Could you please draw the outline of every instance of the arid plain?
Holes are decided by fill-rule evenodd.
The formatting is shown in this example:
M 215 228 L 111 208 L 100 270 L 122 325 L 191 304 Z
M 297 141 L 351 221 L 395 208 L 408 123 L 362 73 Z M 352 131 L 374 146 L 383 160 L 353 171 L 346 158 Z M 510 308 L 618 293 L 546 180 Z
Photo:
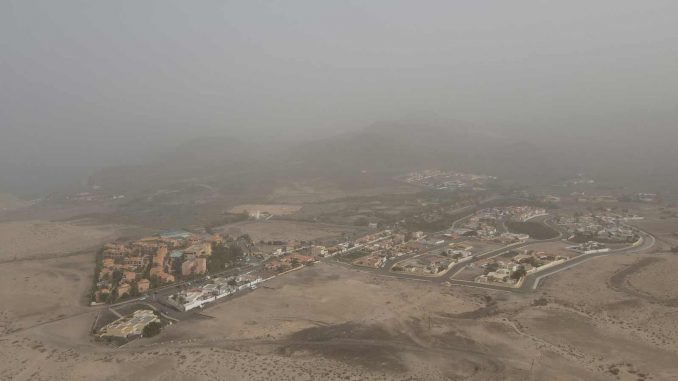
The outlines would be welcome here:
M 678 271 L 678 256 L 667 251 L 671 242 L 660 237 L 678 229 L 676 220 L 647 220 L 644 227 L 653 227 L 660 240 L 653 253 L 612 255 L 594 259 L 586 266 L 579 266 L 547 278 L 535 293 L 512 293 L 389 278 L 325 263 L 317 264 L 267 283 L 264 287 L 210 308 L 190 320 L 169 326 L 161 335 L 116 348 L 94 343 L 88 331 L 97 312 L 83 304 L 94 265 L 88 253 L 50 258 L 40 257 L 0 264 L 3 310 L 0 343 L 1 378 L 6 380 L 151 379 L 188 380 L 230 379 L 234 380 L 315 379 L 525 380 L 530 379 L 577 380 L 669 380 L 677 378 L 678 292 L 670 275 Z

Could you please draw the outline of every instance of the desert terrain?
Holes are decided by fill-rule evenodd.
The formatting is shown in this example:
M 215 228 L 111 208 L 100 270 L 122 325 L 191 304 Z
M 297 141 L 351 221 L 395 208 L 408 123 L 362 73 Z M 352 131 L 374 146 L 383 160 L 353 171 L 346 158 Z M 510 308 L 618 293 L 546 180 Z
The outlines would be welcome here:
M 272 193 L 268 196 L 268 201 L 272 203 L 287 203 L 291 204 L 300 203 L 313 203 L 324 202 L 352 197 L 366 197 L 384 194 L 412 194 L 421 190 L 416 187 L 408 184 L 398 183 L 390 179 L 377 176 L 367 175 L 357 175 L 332 182 L 320 180 L 300 182 L 289 184 L 275 188 Z
M 29 205 L 30 203 L 26 201 L 20 199 L 13 195 L 8 193 L 4 193 L 0 192 L 0 212 L 10 210 L 17 209 Z
M 536 293 L 522 294 L 450 286 L 378 276 L 330 264 L 315 265 L 276 279 L 254 291 L 216 305 L 188 320 L 169 326 L 161 335 L 116 348 L 94 343 L 88 332 L 97 311 L 83 307 L 79 292 L 87 281 L 87 258 L 77 256 L 45 261 L 1 264 L 3 289 L 16 286 L 3 294 L 3 306 L 23 298 L 31 301 L 3 313 L 6 327 L 0 339 L 1 380 L 155 379 L 202 380 L 224 378 L 235 380 L 305 379 L 514 380 L 536 379 L 581 380 L 670 380 L 678 377 L 676 341 L 678 337 L 678 292 L 663 281 L 653 282 L 657 272 L 678 271 L 678 259 L 672 254 L 655 254 L 607 256 L 548 278 Z M 34 281 L 50 272 L 54 273 L 49 282 Z M 21 271 L 22 277 L 11 276 Z
M 257 211 L 264 212 L 274 215 L 283 215 L 292 214 L 300 210 L 304 205 L 288 204 L 244 204 L 233 207 L 228 211 L 231 213 L 240 213 Z
M 278 240 L 283 241 L 294 240 L 303 241 L 320 239 L 339 236 L 344 233 L 351 233 L 357 231 L 356 227 L 325 224 L 307 223 L 303 222 L 279 220 L 259 221 L 254 221 L 250 220 L 226 225 L 217 229 L 235 236 L 243 234 L 249 234 L 256 243 L 261 240 L 266 241 L 274 241 Z
M 678 292 L 672 274 L 678 273 L 678 255 L 669 252 L 678 223 L 674 220 L 651 216 L 636 224 L 658 237 L 658 243 L 650 252 L 602 256 L 544 279 L 534 292 L 507 292 L 421 280 L 403 279 L 328 262 L 319 263 L 274 279 L 253 290 L 231 297 L 165 328 L 160 335 L 117 347 L 96 342 L 90 331 L 102 307 L 85 306 L 94 270 L 94 246 L 130 232 L 131 226 L 97 225 L 85 220 L 54 221 L 30 220 L 1 223 L 0 240 L 12 255 L 0 262 L 0 364 L 0 380 L 213 380 L 543 380 L 674 380 L 678 378 Z M 354 233 L 357 227 L 273 219 L 268 221 L 245 221 L 222 226 L 225 233 L 250 234 L 253 240 L 313 240 Z M 528 249 L 561 252 L 563 242 L 533 243 Z
M 9 261 L 40 257 L 44 258 L 67 254 L 101 245 L 105 242 L 113 240 L 126 232 L 126 227 L 119 225 L 108 225 L 96 224 L 87 220 L 60 221 L 42 220 L 23 220 L 17 221 L 0 223 L 0 261 Z

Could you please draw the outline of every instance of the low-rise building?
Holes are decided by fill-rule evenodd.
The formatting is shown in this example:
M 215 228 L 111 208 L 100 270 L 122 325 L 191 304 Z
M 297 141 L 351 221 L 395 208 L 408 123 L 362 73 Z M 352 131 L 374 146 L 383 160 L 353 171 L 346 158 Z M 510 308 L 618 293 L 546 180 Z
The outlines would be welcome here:
M 153 258 L 153 266 L 163 266 L 164 264 L 165 258 L 168 253 L 167 247 L 163 246 L 156 251 L 156 253 Z
M 99 335 L 101 337 L 109 337 L 128 338 L 142 335 L 144 328 L 152 322 L 160 323 L 160 319 L 155 314 L 153 310 L 137 310 L 130 316 L 121 318 L 107 325 L 100 330 Z
M 186 276 L 196 274 L 203 274 L 207 272 L 206 258 L 193 258 L 195 259 L 190 259 L 183 262 L 181 266 L 181 270 L 182 276 Z
M 139 280 L 137 284 L 138 290 L 140 293 L 144 293 L 148 291 L 150 287 L 150 282 L 148 279 L 142 278 L 144 279 Z
M 194 244 L 187 248 L 183 250 L 184 255 L 188 257 L 201 257 L 210 256 L 212 253 L 211 243 L 207 242 L 198 243 Z
M 160 267 L 155 267 L 150 269 L 150 275 L 152 278 L 155 277 L 159 280 L 164 283 L 174 282 L 176 278 L 172 275 L 167 273 Z
M 318 257 L 326 256 L 328 254 L 328 250 L 323 246 L 314 245 L 312 246 L 311 246 L 309 251 L 311 256 Z
M 99 280 L 102 280 L 110 277 L 112 273 L 112 272 L 109 268 L 105 267 L 101 269 L 99 273 Z
M 131 282 L 135 280 L 136 278 L 136 273 L 131 271 L 126 271 L 122 273 L 124 274 L 123 275 L 122 279 L 126 282 Z
M 124 260 L 125 264 L 132 267 L 140 267 L 144 265 L 144 258 L 140 256 L 129 256 L 131 257 L 126 257 Z
M 116 294 L 118 298 L 119 298 L 125 295 L 129 295 L 131 291 L 131 287 L 130 284 L 126 283 L 120 283 L 117 288 L 116 290 Z
M 103 268 L 108 268 L 113 267 L 115 263 L 113 258 L 103 258 L 102 263 Z

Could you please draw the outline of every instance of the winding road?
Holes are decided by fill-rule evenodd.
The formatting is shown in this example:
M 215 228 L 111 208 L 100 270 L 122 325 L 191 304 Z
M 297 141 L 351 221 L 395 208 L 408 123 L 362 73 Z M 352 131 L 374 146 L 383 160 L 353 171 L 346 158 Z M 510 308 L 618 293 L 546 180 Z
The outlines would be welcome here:
M 424 276 L 392 272 L 391 269 L 395 263 L 428 253 L 436 252 L 447 244 L 436 245 L 423 252 L 403 256 L 387 261 L 382 268 L 373 268 L 353 265 L 349 263 L 342 262 L 336 259 L 329 259 L 324 262 L 343 266 L 355 270 L 393 278 L 412 280 L 435 283 L 448 283 L 452 285 L 462 286 L 501 291 L 525 293 L 536 290 L 541 281 L 545 278 L 574 267 L 595 258 L 617 254 L 625 254 L 649 251 L 655 244 L 656 240 L 652 234 L 639 230 L 641 234 L 641 240 L 639 244 L 629 247 L 613 250 L 608 252 L 591 254 L 583 254 L 545 270 L 526 276 L 519 287 L 511 287 L 494 284 L 479 283 L 465 280 L 453 279 L 455 274 L 470 264 L 500 255 L 509 250 L 520 248 L 537 243 L 554 242 L 562 239 L 562 232 L 555 227 L 550 226 L 560 233 L 557 237 L 544 240 L 531 240 L 507 246 L 475 256 L 473 260 L 455 264 L 441 276 Z M 454 224 L 468 217 L 466 216 L 456 220 Z

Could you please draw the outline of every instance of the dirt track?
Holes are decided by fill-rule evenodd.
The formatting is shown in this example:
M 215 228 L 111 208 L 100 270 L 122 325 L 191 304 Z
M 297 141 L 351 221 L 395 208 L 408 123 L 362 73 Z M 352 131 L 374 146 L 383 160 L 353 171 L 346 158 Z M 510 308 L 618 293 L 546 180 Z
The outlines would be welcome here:
M 627 280 L 627 278 L 649 266 L 659 262 L 665 261 L 665 259 L 657 257 L 646 257 L 639 260 L 614 274 L 609 280 L 608 283 L 611 288 L 617 291 L 625 293 L 652 303 L 659 304 L 669 307 L 678 307 L 678 298 L 667 299 L 663 298 L 659 298 L 634 288 Z

